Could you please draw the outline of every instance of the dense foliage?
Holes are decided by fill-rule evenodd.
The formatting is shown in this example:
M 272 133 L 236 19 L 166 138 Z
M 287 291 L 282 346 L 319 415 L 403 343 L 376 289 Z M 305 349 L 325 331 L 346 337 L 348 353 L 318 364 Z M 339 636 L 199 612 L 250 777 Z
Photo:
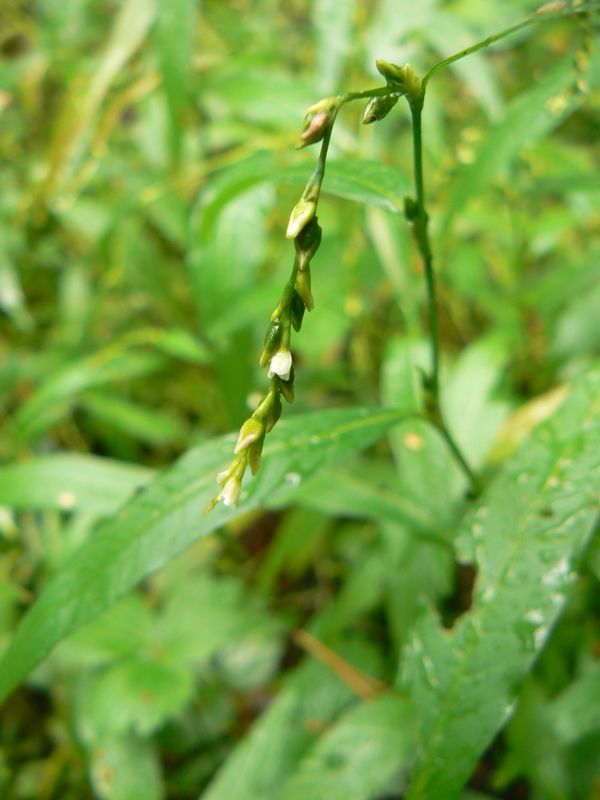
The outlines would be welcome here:
M 598 11 L 530 26 L 433 76 L 423 115 L 424 167 L 439 299 L 444 417 L 484 487 L 476 498 L 440 432 L 424 420 L 423 372 L 429 370 L 425 278 L 404 212 L 404 196 L 412 191 L 411 115 L 401 101 L 382 122 L 362 127 L 363 104 L 348 105 L 337 119 L 318 212 L 324 235 L 311 267 L 315 307 L 293 340 L 297 397 L 267 438 L 259 474 L 246 477 L 239 507 L 205 510 L 243 422 L 268 384 L 258 361 L 268 318 L 288 275 L 295 248 L 284 238 L 289 215 L 314 164 L 312 152 L 294 150 L 306 107 L 325 95 L 381 85 L 374 60 L 408 61 L 421 76 L 442 58 L 520 20 L 536 8 L 525 0 L 229 0 L 2 0 L 0 7 L 0 610 L 0 796 L 5 800 L 310 800 L 593 799 L 600 790 L 600 677 L 598 631 L 600 436 L 600 229 Z

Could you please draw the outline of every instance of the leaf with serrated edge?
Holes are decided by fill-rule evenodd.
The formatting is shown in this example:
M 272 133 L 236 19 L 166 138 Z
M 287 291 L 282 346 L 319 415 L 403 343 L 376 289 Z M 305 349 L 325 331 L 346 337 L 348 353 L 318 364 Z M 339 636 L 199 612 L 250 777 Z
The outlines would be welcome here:
M 529 438 L 482 497 L 463 525 L 458 541 L 461 558 L 475 561 L 479 571 L 472 609 L 460 619 L 451 632 L 443 630 L 431 613 L 418 622 L 407 647 L 401 683 L 410 693 L 420 711 L 420 748 L 408 795 L 409 799 L 450 800 L 457 795 L 482 753 L 511 714 L 519 685 L 531 668 L 562 608 L 574 576 L 573 565 L 588 539 L 598 512 L 598 480 L 600 473 L 600 373 L 598 369 L 577 383 L 558 412 Z

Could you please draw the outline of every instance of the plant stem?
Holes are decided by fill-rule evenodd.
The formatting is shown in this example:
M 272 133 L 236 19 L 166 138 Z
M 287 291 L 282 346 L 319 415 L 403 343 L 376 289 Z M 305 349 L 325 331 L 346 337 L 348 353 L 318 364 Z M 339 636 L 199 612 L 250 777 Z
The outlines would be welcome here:
M 433 260 L 428 233 L 428 217 L 426 212 L 422 160 L 422 111 L 424 96 L 410 103 L 412 121 L 413 143 L 413 161 L 416 201 L 416 216 L 414 220 L 414 231 L 416 242 L 424 264 L 428 307 L 428 317 L 430 332 L 431 362 L 430 387 L 436 397 L 439 396 L 439 337 L 435 279 L 433 268 Z
M 430 373 L 426 377 L 425 385 L 426 393 L 426 413 L 428 418 L 444 438 L 451 452 L 469 481 L 474 495 L 479 494 L 481 487 L 478 479 L 444 421 L 440 403 L 439 370 L 440 363 L 439 354 L 439 333 L 435 274 L 433 268 L 433 259 L 428 230 L 428 217 L 426 209 L 422 159 L 422 112 L 425 94 L 423 88 L 418 96 L 409 98 L 409 103 L 412 120 L 413 144 L 413 161 L 415 192 L 415 208 L 411 216 L 416 243 L 424 265 L 427 296 L 431 359 Z
M 552 4 L 548 3 L 546 9 L 542 6 L 528 18 L 514 25 L 484 39 L 475 44 L 452 55 L 438 63 L 425 74 L 422 81 L 423 94 L 432 76 L 449 65 L 493 44 L 527 27 L 544 22 L 550 22 L 559 19 L 581 15 L 590 11 L 598 10 L 600 5 L 597 1 L 575 7 L 571 7 L 566 4 L 556 3 L 556 9 L 552 9 Z

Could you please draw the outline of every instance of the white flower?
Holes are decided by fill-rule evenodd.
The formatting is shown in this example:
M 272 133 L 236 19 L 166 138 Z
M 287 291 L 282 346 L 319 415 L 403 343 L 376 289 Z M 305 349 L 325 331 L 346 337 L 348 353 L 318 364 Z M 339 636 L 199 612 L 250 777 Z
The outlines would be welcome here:
M 271 359 L 268 377 L 273 377 L 273 375 L 277 375 L 284 380 L 289 380 L 292 366 L 292 356 L 290 351 L 286 349 L 280 349 L 275 353 Z
M 223 486 L 219 494 L 217 499 L 222 501 L 226 507 L 237 506 L 241 489 L 241 483 L 237 477 L 234 475 L 228 479 Z

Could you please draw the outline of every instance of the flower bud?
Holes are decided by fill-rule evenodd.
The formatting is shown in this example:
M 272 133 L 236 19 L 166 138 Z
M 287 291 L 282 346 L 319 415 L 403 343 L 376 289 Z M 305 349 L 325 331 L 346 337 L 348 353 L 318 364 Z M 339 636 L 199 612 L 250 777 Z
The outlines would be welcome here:
M 236 475 L 233 475 L 225 482 L 217 497 L 217 500 L 221 500 L 226 507 L 238 506 L 241 489 L 241 482 Z
M 418 98 L 421 94 L 421 81 L 410 65 L 411 64 L 406 64 L 402 69 L 404 76 L 404 81 L 406 88 L 406 92 L 409 98 Z
M 376 59 L 376 67 L 379 72 L 385 79 L 388 85 L 397 86 L 401 89 L 404 89 L 405 85 L 405 77 L 403 68 L 382 59 Z
M 264 442 L 264 438 L 252 443 L 248 450 L 248 464 L 253 475 L 256 475 L 259 469 Z
M 288 403 L 293 403 L 295 395 L 294 386 L 294 381 L 295 377 L 293 368 L 292 366 L 288 381 L 280 378 L 277 379 L 277 385 L 279 390 L 284 397 Z
M 267 433 L 271 431 L 281 416 L 282 410 L 282 405 L 279 391 L 274 391 L 270 396 L 272 400 L 269 407 L 268 413 L 265 420 L 266 428 Z
M 317 199 L 307 199 L 302 197 L 298 202 L 292 211 L 290 217 L 286 233 L 286 238 L 291 239 L 295 239 L 310 222 L 315 217 L 317 208 Z
M 254 442 L 264 437 L 266 430 L 264 421 L 255 415 L 245 421 L 240 430 L 237 442 L 234 451 L 235 455 L 247 448 Z
M 308 266 L 305 270 L 297 272 L 294 287 L 304 304 L 307 310 L 310 311 L 314 308 L 314 301 L 311 289 L 311 276 L 310 269 Z
M 292 325 L 296 331 L 300 331 L 304 315 L 306 308 L 302 299 L 296 291 L 294 291 L 290 305 L 290 316 Z
M 299 141 L 296 147 L 301 148 L 320 141 L 324 138 L 326 131 L 331 128 L 340 105 L 340 98 L 336 97 L 330 97 L 320 101 L 308 109 L 305 117 L 303 130 Z
M 385 96 L 379 97 L 373 97 L 366 106 L 362 121 L 363 124 L 370 124 L 385 118 L 390 111 L 397 103 L 401 95 L 399 92 Z
M 376 62 L 377 69 L 384 78 L 389 86 L 398 87 L 401 92 L 406 94 L 411 98 L 418 98 L 421 93 L 421 81 L 409 64 L 401 67 L 379 58 Z
M 299 269 L 304 270 L 320 246 L 322 235 L 322 230 L 318 223 L 317 219 L 315 216 L 300 232 L 293 242 L 295 246 L 299 261 Z
M 292 367 L 292 356 L 290 351 L 282 348 L 273 355 L 270 362 L 270 367 L 268 377 L 278 376 L 284 380 L 288 380 L 289 378 Z
M 260 366 L 265 367 L 274 353 L 278 348 L 281 341 L 282 331 L 281 321 L 278 319 L 274 319 L 270 324 L 264 339 L 264 348 L 259 361 Z
M 238 455 L 232 462 L 227 469 L 218 474 L 217 481 L 221 487 L 220 491 L 210 502 L 206 510 L 208 512 L 215 506 L 217 502 L 222 501 L 225 506 L 237 506 L 242 486 L 242 481 L 246 467 L 247 461 L 247 457 L 245 453 L 244 455 Z

